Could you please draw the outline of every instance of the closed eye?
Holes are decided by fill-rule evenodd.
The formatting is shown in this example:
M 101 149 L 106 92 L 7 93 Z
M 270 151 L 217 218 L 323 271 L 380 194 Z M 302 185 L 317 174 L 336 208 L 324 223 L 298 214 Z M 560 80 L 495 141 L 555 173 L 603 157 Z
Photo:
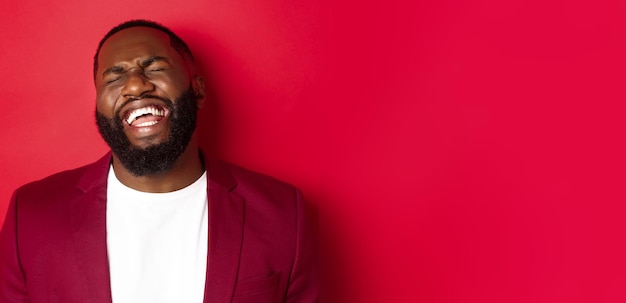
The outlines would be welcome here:
M 110 84 L 115 82 L 119 80 L 121 77 L 117 77 L 106 81 L 106 84 Z
M 145 69 L 149 71 L 161 71 L 166 69 L 169 65 L 169 61 L 166 57 L 158 56 L 153 56 L 141 62 L 141 66 Z
M 120 66 L 111 66 L 104 71 L 102 75 L 106 84 L 109 84 L 114 82 L 120 79 L 121 77 L 120 75 L 124 73 L 124 68 Z M 114 78 L 109 78 L 111 77 L 113 77 Z M 107 80 L 108 77 L 109 79 Z

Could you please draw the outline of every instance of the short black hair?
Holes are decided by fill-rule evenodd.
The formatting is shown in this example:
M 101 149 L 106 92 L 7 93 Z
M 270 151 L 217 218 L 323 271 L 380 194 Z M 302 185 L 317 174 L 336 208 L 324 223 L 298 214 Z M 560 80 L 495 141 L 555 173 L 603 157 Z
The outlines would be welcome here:
M 193 63 L 194 59 L 193 55 L 187 44 L 178 36 L 168 28 L 156 22 L 142 19 L 137 19 L 124 22 L 114 27 L 100 40 L 94 57 L 93 70 L 94 81 L 95 80 L 98 67 L 98 57 L 103 44 L 113 35 L 121 30 L 133 27 L 147 27 L 156 29 L 161 31 L 168 35 L 170 39 L 170 43 L 173 48 L 183 56 L 187 56 Z

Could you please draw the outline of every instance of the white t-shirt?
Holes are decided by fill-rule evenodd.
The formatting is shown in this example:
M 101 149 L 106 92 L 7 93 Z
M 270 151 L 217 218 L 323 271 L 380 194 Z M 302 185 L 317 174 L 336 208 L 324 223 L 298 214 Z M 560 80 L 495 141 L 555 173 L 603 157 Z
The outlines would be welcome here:
M 116 177 L 114 171 L 110 168 L 108 178 L 106 220 L 108 253 L 113 303 L 173 303 L 203 303 L 207 263 L 208 217 L 207 179 L 206 172 L 192 184 L 182 189 L 167 193 L 149 193 L 137 191 L 122 184 Z

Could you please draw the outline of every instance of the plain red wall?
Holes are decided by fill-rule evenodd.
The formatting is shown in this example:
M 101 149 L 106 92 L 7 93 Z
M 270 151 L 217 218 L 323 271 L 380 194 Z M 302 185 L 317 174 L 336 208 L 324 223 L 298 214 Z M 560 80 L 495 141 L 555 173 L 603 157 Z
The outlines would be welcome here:
M 95 161 L 106 149 L 93 125 L 94 93 L 91 77 L 92 57 L 98 40 L 111 27 L 130 18 L 148 18 L 164 23 L 189 41 L 209 79 L 213 102 L 202 114 L 202 143 L 211 154 L 294 183 L 320 209 L 326 302 L 626 302 L 625 178 L 625 100 L 626 3 L 618 1 L 366 1 L 328 1 L 275 0 L 257 1 L 124 1 L 4 1 L 0 13 L 0 89 L 2 108 L 0 123 L 0 214 L 3 218 L 10 195 L 17 186 L 57 171 Z

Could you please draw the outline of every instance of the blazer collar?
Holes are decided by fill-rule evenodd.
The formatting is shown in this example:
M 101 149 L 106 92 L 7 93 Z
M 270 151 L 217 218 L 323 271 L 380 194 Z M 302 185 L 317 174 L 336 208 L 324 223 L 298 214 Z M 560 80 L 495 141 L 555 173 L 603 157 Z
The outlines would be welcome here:
M 84 173 L 76 185 L 83 193 L 75 196 L 70 203 L 70 217 L 77 261 L 82 278 L 85 282 L 84 289 L 88 302 L 111 303 L 110 280 L 106 240 L 106 189 L 108 170 L 110 166 L 111 154 L 107 153 L 103 158 L 86 167 Z
M 77 184 L 77 187 L 84 192 L 86 192 L 98 186 L 106 186 L 108 174 L 112 159 L 112 154 L 109 150 L 105 155 L 95 162 L 89 165 Z M 229 170 L 230 165 L 218 160 L 208 158 L 200 150 L 200 155 L 202 158 L 209 177 L 209 184 L 229 191 L 234 190 L 237 184 L 235 179 Z
M 233 296 L 239 265 L 243 236 L 245 201 L 236 191 L 237 183 L 231 172 L 230 165 L 220 161 L 209 159 L 202 155 L 208 175 L 207 191 L 209 203 L 209 228 L 206 277 L 204 302 L 230 302 Z M 106 191 L 108 171 L 111 163 L 111 151 L 100 159 L 87 167 L 76 186 L 84 193 L 72 201 L 71 217 L 78 262 L 85 280 L 90 302 L 111 303 L 110 278 L 106 241 Z
M 112 161 L 112 156 L 111 152 L 107 152 L 105 155 L 95 162 L 87 166 L 87 168 L 82 176 L 79 180 L 77 184 L 78 188 L 85 193 L 92 189 L 99 187 L 106 187 L 106 184 L 111 161 Z
M 239 265 L 243 236 L 245 201 L 236 191 L 236 180 L 232 175 L 229 164 L 218 161 L 205 159 L 205 165 L 208 171 L 209 223 L 208 255 L 204 302 L 231 302 L 234 291 Z

